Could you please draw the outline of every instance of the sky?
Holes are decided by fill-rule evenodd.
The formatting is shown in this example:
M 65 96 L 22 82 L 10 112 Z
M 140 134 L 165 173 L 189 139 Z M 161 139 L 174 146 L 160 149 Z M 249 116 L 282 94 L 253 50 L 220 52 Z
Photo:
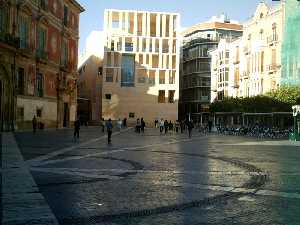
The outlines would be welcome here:
M 85 8 L 85 12 L 82 13 L 80 17 L 80 29 L 79 52 L 82 53 L 84 49 L 86 37 L 94 30 L 102 30 L 103 28 L 104 9 L 127 9 L 138 10 L 153 11 L 176 12 L 181 14 L 181 27 L 188 27 L 194 24 L 208 20 L 215 15 L 217 16 L 223 13 L 226 13 L 230 19 L 237 20 L 242 22 L 250 18 L 254 14 L 257 4 L 263 0 L 110 0 L 106 1 L 98 0 L 76 0 Z M 265 0 L 266 4 L 272 5 L 272 0 Z

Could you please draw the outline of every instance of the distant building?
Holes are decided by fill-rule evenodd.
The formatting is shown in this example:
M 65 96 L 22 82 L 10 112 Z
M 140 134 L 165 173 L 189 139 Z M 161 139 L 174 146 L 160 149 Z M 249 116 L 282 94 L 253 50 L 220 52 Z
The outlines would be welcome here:
M 192 116 L 193 120 L 199 122 L 208 120 L 208 111 L 210 102 L 211 84 L 211 57 L 208 52 L 213 49 L 216 48 L 221 38 L 225 38 L 230 40 L 234 40 L 242 35 L 242 25 L 235 21 L 229 20 L 224 14 L 220 18 L 214 17 L 209 21 L 207 22 L 197 24 L 183 31 L 183 41 L 181 51 L 180 78 L 180 89 L 179 112 L 179 118 L 184 119 L 187 114 Z
M 102 59 L 92 55 L 80 66 L 78 70 L 79 74 L 78 84 L 78 103 L 77 114 L 82 122 L 97 123 L 101 121 L 102 115 L 102 78 L 103 74 Z
M 76 88 L 77 72 L 77 54 L 79 30 L 79 14 L 85 10 L 74 0 L 49 1 L 45 0 L 31 0 L 25 1 L 9 0 L 11 1 L 0 1 L 0 89 L 1 93 L 0 102 L 0 130 L 12 130 L 18 128 L 31 127 L 31 121 L 34 115 L 38 117 L 38 121 L 42 123 L 47 127 L 56 127 L 69 126 L 71 121 L 75 121 L 77 96 Z
M 246 97 L 259 95 L 275 90 L 280 86 L 281 76 L 281 55 L 283 31 L 283 9 L 284 4 L 280 4 L 270 8 L 264 3 L 260 3 L 257 8 L 254 16 L 243 25 L 244 29 L 243 37 L 235 41 L 227 40 L 221 40 L 217 49 L 211 52 L 212 58 L 211 73 L 212 71 L 211 97 L 211 101 L 218 100 L 222 100 L 227 97 Z
M 161 118 L 176 121 L 178 114 L 179 80 L 179 48 L 178 31 L 180 16 L 175 13 L 137 11 L 117 10 L 105 10 L 104 27 L 107 37 L 107 41 L 105 47 L 103 69 L 103 82 L 102 109 L 103 115 L 106 119 L 110 118 L 114 120 L 125 117 L 133 122 L 138 118 L 143 117 L 148 123 Z

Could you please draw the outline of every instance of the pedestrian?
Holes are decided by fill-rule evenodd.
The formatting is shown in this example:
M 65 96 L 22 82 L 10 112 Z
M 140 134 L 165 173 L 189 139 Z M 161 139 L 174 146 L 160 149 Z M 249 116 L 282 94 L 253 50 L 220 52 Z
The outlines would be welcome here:
M 141 132 L 144 133 L 145 126 L 146 126 L 145 122 L 143 118 L 141 118 Z
M 111 118 L 110 117 L 106 124 L 107 131 L 108 137 L 108 144 L 112 143 L 111 142 L 111 139 L 113 126 Z
M 141 125 L 140 119 L 138 117 L 136 124 L 136 132 L 139 133 L 140 133 Z
M 170 120 L 168 124 L 169 130 L 171 133 L 173 130 L 173 124 L 171 120 Z
M 160 128 L 160 133 L 161 135 L 164 129 L 164 122 L 163 118 L 161 118 L 159 126 Z
M 36 132 L 37 124 L 37 120 L 35 114 L 32 120 L 33 131 L 34 135 Z
M 192 129 L 194 128 L 193 121 L 191 120 L 187 122 L 187 125 L 189 137 L 190 139 L 192 135 Z
M 127 120 L 126 116 L 123 120 L 123 127 L 126 128 L 127 126 Z
M 179 120 L 176 120 L 175 127 L 176 133 L 180 132 L 179 131 L 179 129 L 180 125 Z
M 182 134 L 184 130 L 184 122 L 182 121 L 180 121 L 180 128 Z
M 164 123 L 165 134 L 169 133 L 168 132 L 168 121 L 166 119 Z
M 155 124 L 155 128 L 158 128 L 158 120 L 156 118 L 154 122 Z
M 102 130 L 103 134 L 105 131 L 105 121 L 103 117 L 101 123 Z
M 121 131 L 122 127 L 122 122 L 120 118 L 119 118 L 117 122 L 118 130 Z
M 74 140 L 75 142 L 77 138 L 79 141 L 79 137 L 80 125 L 80 120 L 78 119 L 76 119 L 74 123 Z

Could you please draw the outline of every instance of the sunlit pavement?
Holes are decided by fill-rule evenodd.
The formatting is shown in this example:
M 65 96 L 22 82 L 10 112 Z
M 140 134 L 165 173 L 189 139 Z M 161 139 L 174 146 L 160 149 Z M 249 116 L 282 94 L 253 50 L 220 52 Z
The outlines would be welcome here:
M 9 133 L 2 133 L 2 184 L 1 188 L 2 214 L 2 225 L 57 224 L 83 225 L 90 224 L 124 225 L 135 224 L 153 225 L 158 224 L 215 225 L 226 224 L 296 225 L 300 223 L 300 144 L 284 141 L 262 140 L 251 138 L 213 135 L 203 136 L 195 132 L 191 140 L 184 134 L 176 134 L 160 135 L 157 129 L 147 129 L 145 134 L 138 134 L 129 129 L 114 133 L 111 145 L 107 145 L 106 138 L 99 128 L 82 128 L 81 138 L 79 142 L 74 142 L 71 130 L 54 131 L 45 131 L 34 134 L 27 132 L 13 134 Z

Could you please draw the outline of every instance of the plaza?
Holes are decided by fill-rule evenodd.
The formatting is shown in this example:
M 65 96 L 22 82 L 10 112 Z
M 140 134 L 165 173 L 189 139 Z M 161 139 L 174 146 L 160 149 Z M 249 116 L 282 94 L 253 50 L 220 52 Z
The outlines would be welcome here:
M 160 135 L 158 129 L 147 128 L 144 134 L 138 134 L 131 128 L 113 132 L 112 145 L 106 145 L 106 134 L 98 127 L 82 127 L 79 143 L 73 141 L 73 131 L 69 129 L 40 131 L 34 134 L 30 131 L 11 133 L 2 133 L 2 181 L 1 190 L 2 224 L 7 225 L 44 224 L 85 224 L 105 224 L 109 225 L 140 224 L 182 224 L 193 225 L 248 224 L 284 224 L 295 225 L 300 223 L 299 182 L 300 176 L 299 153 L 300 143 L 283 140 L 261 139 L 238 136 L 222 136 L 215 134 L 202 135 L 195 130 L 190 140 L 186 133 Z

